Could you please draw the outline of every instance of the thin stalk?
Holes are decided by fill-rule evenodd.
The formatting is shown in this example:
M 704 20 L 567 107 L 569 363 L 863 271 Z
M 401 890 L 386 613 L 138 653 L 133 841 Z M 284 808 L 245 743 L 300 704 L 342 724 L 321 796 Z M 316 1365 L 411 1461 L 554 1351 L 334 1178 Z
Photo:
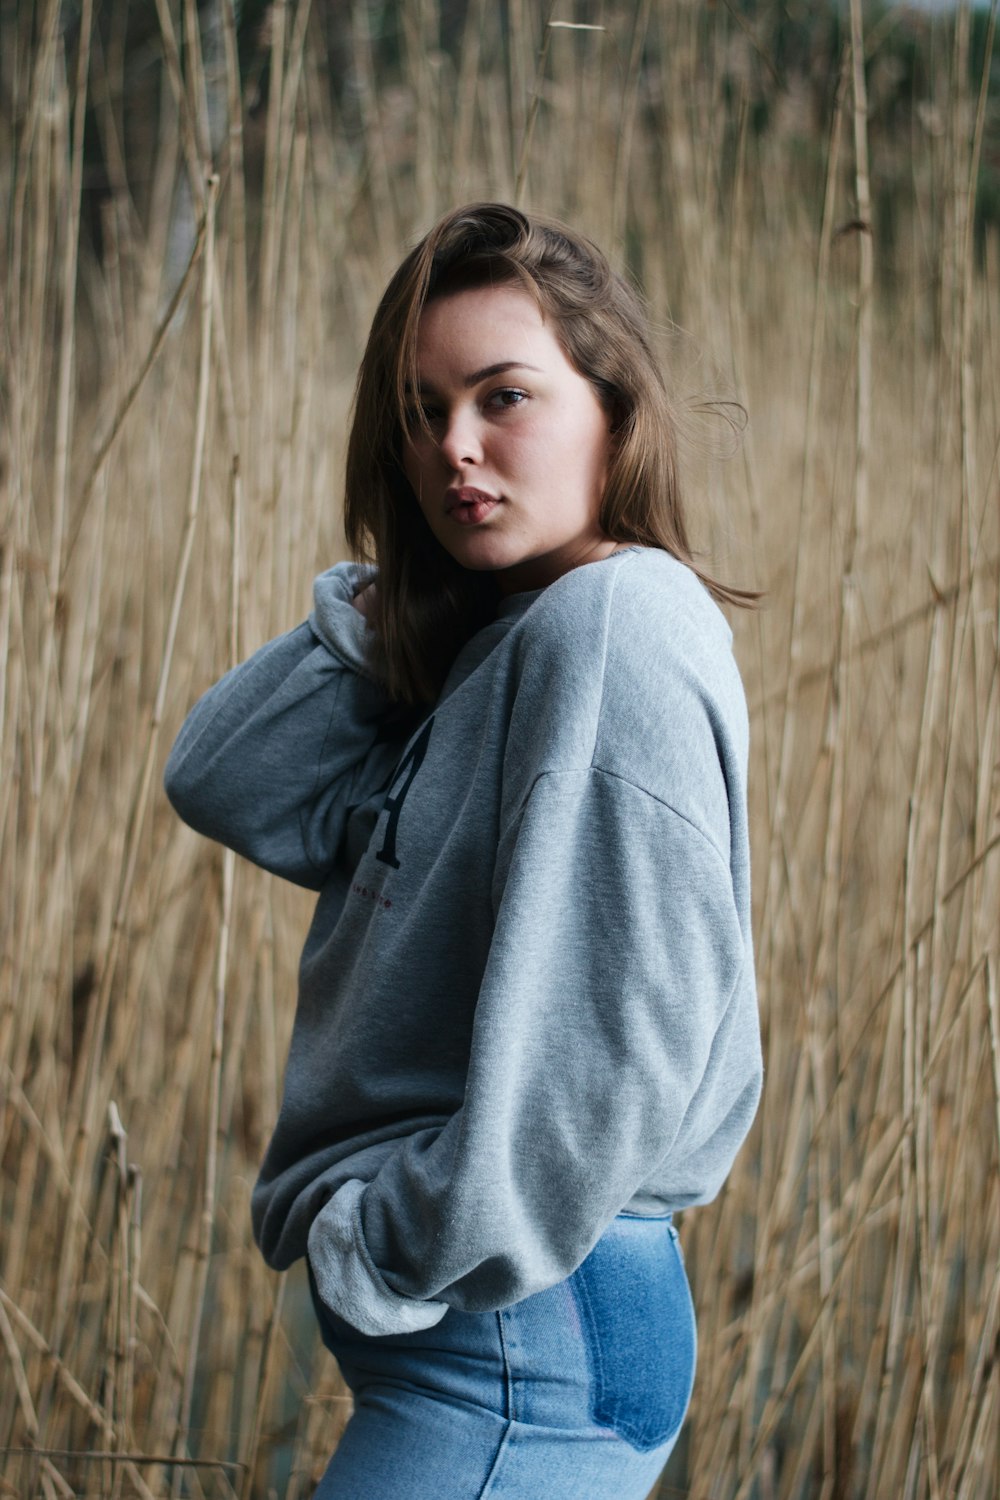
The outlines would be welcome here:
M 197 142 L 197 124 L 192 118 L 190 104 L 182 70 L 177 40 L 168 0 L 155 0 L 168 78 L 175 102 L 190 189 L 200 214 L 205 212 L 205 191 L 204 172 Z
M 207 211 L 198 224 L 195 241 L 185 270 L 157 326 L 152 339 L 128 389 L 123 397 L 98 445 L 90 465 L 77 508 L 76 522 L 66 550 L 66 567 L 71 559 L 94 491 L 110 453 L 125 424 L 128 415 L 162 348 L 175 318 L 185 298 L 201 256 L 204 245 L 207 226 Z
M 252 1500 L 257 1459 L 272 1377 L 273 1356 L 277 1345 L 287 1281 L 287 1277 L 281 1277 L 276 1286 L 271 1313 L 269 1318 L 261 1351 L 259 1383 L 247 1450 L 247 1466 L 240 1500 Z
M 613 241 L 619 241 L 624 235 L 627 211 L 629 174 L 632 152 L 643 53 L 649 26 L 651 0 L 640 0 L 634 23 L 628 65 L 619 118 L 613 175 L 613 195 L 610 233 Z
M 203 1195 L 196 1260 L 196 1284 L 187 1336 L 187 1353 L 176 1444 L 177 1455 L 182 1455 L 186 1446 L 197 1371 L 201 1327 L 204 1314 L 216 1209 L 220 1128 L 220 1110 L 226 1001 L 235 872 L 235 856 L 232 850 L 224 850 L 222 865 L 221 909 L 215 980 L 215 1002 L 211 1046 Z M 242 512 L 239 455 L 234 453 L 231 474 L 231 529 L 229 629 L 229 667 L 235 666 L 239 658 Z M 173 1494 L 179 1494 L 180 1471 L 175 1472 Z
M 465 21 L 456 86 L 456 105 L 449 161 L 455 165 L 461 198 L 469 197 L 474 176 L 472 146 L 483 39 L 487 14 L 487 0 L 473 0 L 468 7 Z
M 282 229 L 280 163 L 282 107 L 282 93 L 285 82 L 285 35 L 287 20 L 287 0 L 275 0 L 270 11 L 270 28 L 271 38 L 264 166 L 263 210 L 259 310 L 257 326 L 258 354 L 256 381 L 261 390 L 268 391 L 272 388 L 268 377 L 273 365 L 276 349 L 276 305 L 279 255 Z M 263 425 L 262 450 L 258 455 L 265 503 L 271 507 L 277 478 L 273 434 L 275 411 L 271 408 Z
M 55 663 L 59 593 L 67 512 L 69 451 L 72 429 L 76 302 L 80 209 L 91 32 L 93 17 L 93 0 L 82 0 L 71 143 L 71 169 L 64 221 L 65 237 L 61 284 L 61 323 L 55 439 L 52 518 L 48 570 L 48 602 L 45 640 L 41 669 L 32 766 L 32 794 L 40 798 L 46 742 L 48 696 Z
M 796 696 L 802 682 L 801 656 L 804 634 L 806 549 L 813 535 L 816 449 L 825 349 L 830 256 L 838 181 L 842 116 L 848 76 L 849 53 L 844 49 L 830 127 L 823 209 L 817 258 L 803 444 L 802 476 L 796 525 L 796 538 L 791 589 L 792 602 L 787 663 L 783 698 L 777 776 L 773 807 L 768 822 L 771 834 L 761 928 L 767 942 L 771 936 L 771 912 L 779 897 L 785 857 L 780 845 L 787 825 L 787 798 L 795 744 Z
M 248 301 L 246 184 L 243 143 L 243 112 L 235 6 L 235 0 L 221 0 L 226 68 L 228 125 L 228 186 L 230 207 L 228 223 L 232 289 L 230 298 L 232 334 L 232 362 L 237 423 L 241 445 L 245 440 L 249 409 L 250 363 L 249 305 Z
M 517 161 L 512 200 L 515 205 L 521 205 L 526 186 L 531 144 L 538 111 L 553 28 L 552 17 L 557 0 L 551 0 L 543 26 L 542 44 L 538 55 L 533 89 L 528 104 Z M 518 73 L 514 66 L 514 60 L 517 38 L 513 35 L 510 39 L 512 76 L 512 122 L 516 120 L 519 102 Z
M 858 215 L 858 284 L 856 395 L 856 435 L 853 504 L 845 567 L 847 575 L 854 570 L 857 551 L 868 535 L 869 471 L 873 414 L 873 394 L 872 373 L 874 260 L 868 141 L 868 109 L 862 17 L 862 0 L 850 0 L 851 44 L 855 165 L 855 186 Z

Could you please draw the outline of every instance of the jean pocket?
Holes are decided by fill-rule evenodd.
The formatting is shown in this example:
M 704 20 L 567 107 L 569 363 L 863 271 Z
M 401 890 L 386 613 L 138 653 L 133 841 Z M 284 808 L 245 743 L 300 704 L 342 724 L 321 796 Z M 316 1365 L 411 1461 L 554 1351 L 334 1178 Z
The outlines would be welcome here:
M 617 1219 L 570 1279 L 584 1334 L 591 1376 L 591 1417 L 596 1425 L 611 1429 L 641 1453 L 667 1442 L 678 1432 L 690 1400 L 696 1357 L 696 1339 L 693 1307 L 675 1230 L 667 1222 Z

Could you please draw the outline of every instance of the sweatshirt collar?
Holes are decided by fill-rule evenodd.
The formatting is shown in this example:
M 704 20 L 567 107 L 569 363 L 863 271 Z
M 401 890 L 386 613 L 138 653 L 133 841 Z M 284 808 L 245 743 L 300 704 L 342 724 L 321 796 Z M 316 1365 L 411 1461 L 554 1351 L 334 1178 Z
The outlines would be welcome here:
M 494 619 L 475 634 L 460 651 L 447 677 L 441 695 L 442 699 L 450 695 L 487 657 L 506 635 L 508 631 L 546 591 L 546 587 L 504 596 L 499 603 Z M 623 548 L 598 562 L 581 565 L 586 567 L 597 566 L 626 551 L 641 551 L 640 546 L 636 545 Z

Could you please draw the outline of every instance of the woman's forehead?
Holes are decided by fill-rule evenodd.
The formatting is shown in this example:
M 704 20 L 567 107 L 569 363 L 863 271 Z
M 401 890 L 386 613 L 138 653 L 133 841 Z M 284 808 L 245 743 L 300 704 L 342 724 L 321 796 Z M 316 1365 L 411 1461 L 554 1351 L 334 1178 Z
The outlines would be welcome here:
M 503 286 L 466 289 L 437 296 L 425 306 L 417 329 L 416 360 L 420 379 L 442 373 L 465 384 L 478 372 L 482 378 L 499 372 L 498 366 L 528 365 L 537 369 L 566 361 L 561 348 L 535 299 L 518 286 Z

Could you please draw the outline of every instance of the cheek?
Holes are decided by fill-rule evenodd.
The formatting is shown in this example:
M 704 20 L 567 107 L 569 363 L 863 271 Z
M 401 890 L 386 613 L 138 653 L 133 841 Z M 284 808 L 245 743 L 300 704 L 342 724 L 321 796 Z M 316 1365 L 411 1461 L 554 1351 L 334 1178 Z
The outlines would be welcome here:
M 570 407 L 553 419 L 520 423 L 516 433 L 509 429 L 496 456 L 509 477 L 530 484 L 545 484 L 552 500 L 561 495 L 570 505 L 584 501 L 589 504 L 604 497 L 610 454 L 610 440 L 603 414 L 597 421 L 591 412 L 582 413 Z
M 578 480 L 590 487 L 597 487 L 602 493 L 607 477 L 611 446 L 607 425 L 602 416 L 600 421 L 589 420 L 580 423 L 574 432 L 566 434 L 565 451 L 570 454 Z

